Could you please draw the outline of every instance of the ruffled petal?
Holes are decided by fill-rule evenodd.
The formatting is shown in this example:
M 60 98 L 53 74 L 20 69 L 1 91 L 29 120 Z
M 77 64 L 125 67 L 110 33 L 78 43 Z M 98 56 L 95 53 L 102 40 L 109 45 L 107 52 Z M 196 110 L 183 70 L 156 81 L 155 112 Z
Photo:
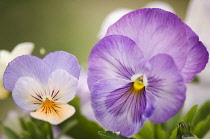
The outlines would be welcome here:
M 56 125 L 62 122 L 72 116 L 75 112 L 75 108 L 73 106 L 63 103 L 56 102 L 56 103 L 51 104 L 54 106 L 50 107 L 44 107 L 43 105 L 38 108 L 35 112 L 32 112 L 30 113 L 33 118 L 34 116 L 34 118 L 49 122 L 50 123 L 54 125 Z
M 53 72 L 52 73 L 49 78 L 48 84 L 48 88 L 47 92 L 48 92 L 46 97 L 51 100 L 54 101 L 59 102 L 66 103 L 73 99 L 75 96 L 78 82 L 77 78 L 76 78 L 68 73 L 68 72 L 62 69 L 58 69 Z
M 3 79 L 4 85 L 4 86 L 7 90 L 12 91 L 15 86 L 16 81 L 21 77 L 24 76 L 26 76 L 34 78 L 41 82 L 41 83 L 46 85 L 48 81 L 49 75 L 51 74 L 51 70 L 49 66 L 41 59 L 40 59 L 37 57 L 29 55 L 24 55 L 18 57 L 9 63 L 5 71 Z
M 115 35 L 113 34 L 123 35 L 128 37 L 135 41 L 137 45 L 141 48 L 145 58 L 148 60 L 159 53 L 166 54 L 170 55 L 174 60 L 178 68 L 178 69 L 182 69 L 185 63 L 187 56 L 187 51 L 188 43 L 187 36 L 185 30 L 185 25 L 178 16 L 170 12 L 165 11 L 160 9 L 140 9 L 127 14 L 124 16 L 109 28 L 106 35 Z
M 77 58 L 73 55 L 63 51 L 57 51 L 55 52 L 49 53 L 49 54 L 45 56 L 43 60 L 51 67 L 52 71 L 56 70 L 57 69 L 62 69 L 66 71 L 71 75 L 72 75 L 76 78 L 78 79 L 79 78 L 80 70 L 80 64 L 79 66 Z
M 151 122 L 155 123 L 159 123 L 164 122 L 171 118 L 180 110 L 183 105 L 185 99 L 185 95 L 186 89 L 183 78 L 180 71 L 177 68 L 173 60 L 170 56 L 163 54 L 159 54 L 151 59 L 146 65 L 145 68 L 145 74 L 147 78 L 148 84 L 146 88 L 146 93 L 149 93 L 153 95 L 155 100 L 154 108 L 155 110 L 151 117 L 149 118 Z
M 207 50 L 205 46 L 204 46 L 202 42 L 200 42 L 198 37 L 186 24 L 186 29 L 188 37 L 189 43 L 187 59 L 184 68 L 182 70 L 182 74 L 184 78 L 185 82 L 189 82 L 193 80 L 195 75 L 201 72 L 205 67 L 208 62 L 209 55 Z
M 129 81 L 117 78 L 111 78 L 107 79 L 103 79 L 94 84 L 94 86 L 91 93 L 91 97 L 92 105 L 96 118 L 102 125 L 104 127 L 109 130 L 116 132 L 118 132 L 119 131 L 121 135 L 126 136 L 130 136 L 136 133 L 140 130 L 146 119 L 146 116 L 150 116 L 151 113 L 153 109 L 151 106 L 147 106 L 147 97 L 145 92 L 140 93 L 142 94 L 135 93 L 131 91 L 131 87 L 133 83 Z M 147 112 L 146 114 L 145 116 L 145 112 Z
M 134 75 L 135 66 L 140 60 L 143 56 L 140 49 L 136 46 L 135 42 L 130 39 L 127 37 L 119 35 L 110 35 L 112 36 L 107 36 L 105 37 L 95 45 L 90 54 L 89 59 L 88 80 L 88 84 L 90 89 L 92 88 L 94 83 L 101 79 L 114 77 L 119 78 L 126 79 L 130 80 L 132 75 Z
M 41 82 L 41 83 L 46 85 L 48 81 L 49 76 L 51 72 L 51 70 L 49 66 L 41 59 L 40 59 L 37 57 L 29 55 L 24 55 L 18 57 L 9 63 L 5 71 L 3 79 L 4 85 L 4 86 L 7 90 L 12 91 L 15 86 L 16 81 L 21 77 L 24 76 L 26 76 L 34 78 Z
M 13 91 L 12 95 L 15 102 L 19 107 L 25 110 L 30 111 L 36 110 L 42 103 L 45 99 L 45 92 L 42 86 L 36 79 L 29 77 L 20 77 L 17 81 L 13 90 Z

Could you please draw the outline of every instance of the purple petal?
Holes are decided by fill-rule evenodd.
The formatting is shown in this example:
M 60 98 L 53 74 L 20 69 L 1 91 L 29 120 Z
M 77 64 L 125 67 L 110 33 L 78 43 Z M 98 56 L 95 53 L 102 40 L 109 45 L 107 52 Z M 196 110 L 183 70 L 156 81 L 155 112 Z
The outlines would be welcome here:
M 150 59 L 154 56 L 160 53 L 170 55 L 174 60 L 178 68 L 178 69 L 182 69 L 185 63 L 187 56 L 187 52 L 188 42 L 184 24 L 179 17 L 172 13 L 159 9 L 141 9 L 131 12 L 124 16 L 109 28 L 106 35 L 114 35 L 114 34 L 127 36 L 136 42 L 136 43 L 141 49 L 146 60 Z
M 80 70 L 80 66 L 79 66 L 77 58 L 73 55 L 63 51 L 55 51 L 57 52 L 52 52 L 45 56 L 43 60 L 52 68 L 52 72 L 53 71 L 57 69 L 62 69 L 66 71 L 71 75 L 72 75 L 76 78 L 78 79 L 79 78 Z
M 173 117 L 181 108 L 184 102 L 186 89 L 181 73 L 177 68 L 173 60 L 170 56 L 163 54 L 159 54 L 151 59 L 146 65 L 145 74 L 147 78 L 148 82 L 148 86 L 146 88 L 146 93 L 150 94 L 149 93 L 153 95 L 156 103 L 155 103 L 154 107 L 155 111 L 154 112 L 150 118 L 150 121 L 154 123 L 159 123 L 164 122 Z
M 108 78 L 116 77 L 119 78 L 126 79 L 130 80 L 131 76 L 135 74 L 134 73 L 135 67 L 137 62 L 138 63 L 143 56 L 141 50 L 136 46 L 135 42 L 130 39 L 127 37 L 119 35 L 112 35 L 104 38 L 95 45 L 90 54 L 89 59 L 88 81 L 88 84 L 90 89 L 92 88 L 94 83 L 101 79 Z
M 17 81 L 13 90 L 13 91 L 12 95 L 15 102 L 19 107 L 25 110 L 30 111 L 36 110 L 45 100 L 45 91 L 42 85 L 36 79 L 29 77 L 20 77 Z
M 116 132 L 120 131 L 120 134 L 124 136 L 130 136 L 136 133 L 140 130 L 146 119 L 146 116 L 150 116 L 151 115 L 153 110 L 154 110 L 152 106 L 147 106 L 147 104 L 152 104 L 147 102 L 148 95 L 147 97 L 144 91 L 140 94 L 132 92 L 131 93 L 130 87 L 131 87 L 133 83 L 129 81 L 123 79 L 115 78 L 108 78 L 110 79 L 105 79 L 101 80 L 94 84 L 91 95 L 92 106 L 97 120 L 102 124 L 102 126 L 109 130 Z
M 209 55 L 207 50 L 205 46 L 204 46 L 202 42 L 200 42 L 198 37 L 186 24 L 186 29 L 188 37 L 189 42 L 188 53 L 187 59 L 184 68 L 182 70 L 182 74 L 185 80 L 185 82 L 189 82 L 193 80 L 195 75 L 201 72 L 205 67 L 208 62 Z
M 25 55 L 18 57 L 9 63 L 5 71 L 3 79 L 4 85 L 4 86 L 7 90 L 12 91 L 15 86 L 16 81 L 21 77 L 24 76 L 26 76 L 34 78 L 41 82 L 43 84 L 47 84 L 49 75 L 50 75 L 51 71 L 50 67 L 41 59 L 38 58 L 34 56 L 28 55 Z

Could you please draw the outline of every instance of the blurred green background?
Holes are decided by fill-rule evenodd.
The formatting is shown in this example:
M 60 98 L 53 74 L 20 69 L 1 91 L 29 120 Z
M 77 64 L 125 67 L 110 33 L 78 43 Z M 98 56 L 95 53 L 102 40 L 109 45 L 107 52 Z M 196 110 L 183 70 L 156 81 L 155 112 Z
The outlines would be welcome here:
M 58 50 L 62 50 L 71 53 L 77 57 L 80 64 L 87 64 L 88 55 L 92 47 L 98 42 L 97 34 L 99 31 L 104 18 L 112 11 L 118 8 L 122 8 L 139 9 L 144 7 L 148 2 L 152 2 L 152 0 L 81 0 L 0 0 L 0 49 L 5 49 L 11 51 L 18 43 L 25 42 L 32 42 L 35 44 L 35 48 L 32 54 L 40 57 L 44 57 L 39 52 L 41 47 L 42 48 L 46 49 L 46 53 Z M 184 20 L 185 14 L 189 0 L 162 0 L 169 4 L 173 7 L 177 15 Z M 2 111 L 0 115 L 0 121 L 6 116 L 6 111 L 15 105 L 13 101 L 11 101 L 11 96 L 10 99 L 2 100 L 0 102 L 0 107 Z

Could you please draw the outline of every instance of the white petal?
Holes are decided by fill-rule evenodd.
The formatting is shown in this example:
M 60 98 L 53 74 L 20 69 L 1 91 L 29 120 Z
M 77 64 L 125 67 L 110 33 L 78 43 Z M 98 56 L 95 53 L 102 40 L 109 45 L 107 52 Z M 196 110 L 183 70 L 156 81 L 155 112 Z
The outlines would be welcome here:
M 27 54 L 31 54 L 34 48 L 34 44 L 30 42 L 23 42 L 25 43 L 21 43 L 16 46 L 12 51 L 11 53 L 14 59 L 15 58 L 18 56 L 24 55 Z
M 48 83 L 48 89 L 49 93 L 47 94 L 47 98 L 51 100 L 59 102 L 66 103 L 73 99 L 75 97 L 78 81 L 75 77 L 71 75 L 67 72 L 64 70 L 60 69 L 53 71 L 49 78 Z
M 175 13 L 174 9 L 168 4 L 164 2 L 160 1 L 154 1 L 156 2 L 151 2 L 144 6 L 146 8 L 159 8 L 170 12 Z
M 55 125 L 56 125 L 62 122 L 72 116 L 75 112 L 75 108 L 73 106 L 63 103 L 56 102 L 55 104 L 56 106 L 52 108 L 50 109 L 52 110 L 47 111 L 43 110 L 43 107 L 40 107 L 40 108 L 35 111 L 37 112 L 31 112 L 31 116 L 37 119 L 43 120 Z
M 97 37 L 100 39 L 104 37 L 109 26 L 116 22 L 118 20 L 124 15 L 127 14 L 127 13 L 133 11 L 130 9 L 123 8 L 121 9 L 117 9 L 108 14 L 105 18 L 101 26 L 101 28 L 99 32 L 98 33 Z
M 15 87 L 12 92 L 12 94 L 13 98 L 17 105 L 23 109 L 27 110 L 28 111 L 32 111 L 37 109 L 46 98 L 44 92 L 45 94 L 45 92 L 42 86 L 38 81 L 33 78 L 29 77 L 20 77 L 17 81 L 15 85 Z

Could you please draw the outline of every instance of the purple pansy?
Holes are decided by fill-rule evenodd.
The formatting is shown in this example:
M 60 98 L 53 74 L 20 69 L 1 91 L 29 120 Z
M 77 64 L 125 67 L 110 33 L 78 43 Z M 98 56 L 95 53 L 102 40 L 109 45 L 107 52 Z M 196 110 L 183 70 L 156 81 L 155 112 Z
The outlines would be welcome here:
M 35 118 L 50 122 L 52 124 L 58 124 L 65 120 L 74 114 L 75 110 L 73 106 L 66 104 L 75 97 L 78 81 L 80 71 L 80 67 L 76 58 L 76 57 L 66 52 L 61 51 L 57 51 L 49 54 L 42 59 L 34 56 L 28 55 L 19 56 L 8 64 L 3 77 L 4 87 L 8 90 L 12 92 L 13 99 L 18 106 L 23 109 L 28 111 L 32 111 L 31 116 Z
M 138 132 L 147 119 L 154 123 L 158 123 L 165 122 L 176 114 L 181 108 L 184 102 L 186 89 L 185 82 L 191 81 L 195 75 L 201 71 L 205 66 L 208 60 L 208 53 L 203 45 L 199 40 L 197 35 L 184 23 L 175 14 L 159 9 L 139 9 L 124 16 L 109 28 L 106 36 L 95 45 L 90 54 L 89 59 L 88 84 L 91 91 L 91 98 L 93 110 L 97 120 L 107 129 L 115 132 L 119 131 L 122 136 L 130 136 Z

